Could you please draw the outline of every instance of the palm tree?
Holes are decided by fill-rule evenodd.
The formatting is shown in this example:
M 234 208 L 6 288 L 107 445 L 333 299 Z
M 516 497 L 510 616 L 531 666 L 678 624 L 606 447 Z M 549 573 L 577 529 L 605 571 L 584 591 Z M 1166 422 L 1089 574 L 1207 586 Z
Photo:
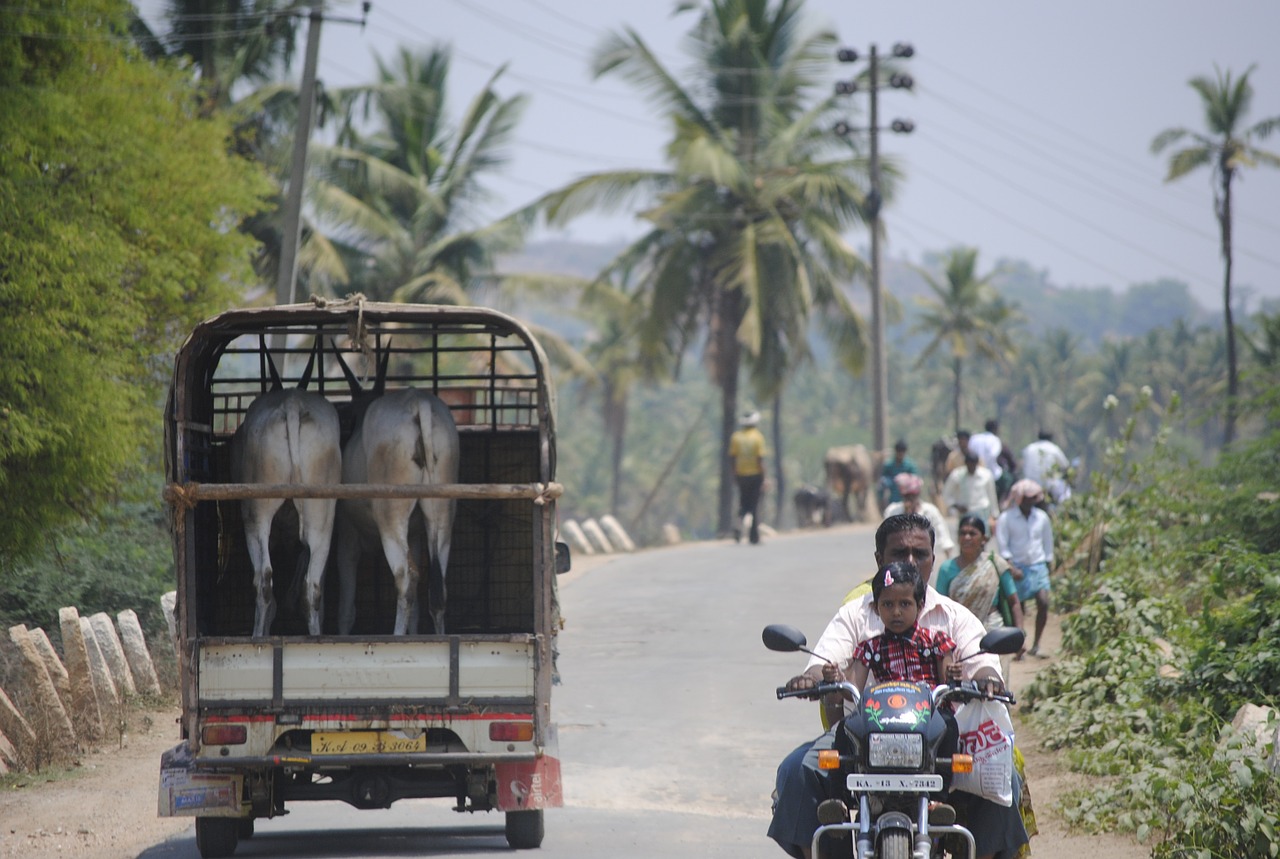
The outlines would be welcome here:
M 590 211 L 619 208 L 642 201 L 648 232 L 623 252 L 600 277 L 625 268 L 645 272 L 638 285 L 644 313 L 639 323 L 642 351 L 682 356 L 703 335 L 703 357 L 721 394 L 719 530 L 729 528 L 732 480 L 726 445 L 736 423 L 739 377 L 744 355 L 776 378 L 785 354 L 802 349 L 810 321 L 815 315 L 851 370 L 860 370 L 865 340 L 861 321 L 839 285 L 860 270 L 861 261 L 841 233 L 862 216 L 866 163 L 829 130 L 836 103 L 833 96 L 809 103 L 819 72 L 830 65 L 836 40 L 830 32 L 799 35 L 799 0 L 711 0 L 699 8 L 685 2 L 677 10 L 701 12 L 688 40 L 696 65 L 680 79 L 659 62 L 639 35 L 630 30 L 610 36 L 595 54 L 595 75 L 619 74 L 638 87 L 672 117 L 673 137 L 666 150 L 670 169 L 619 171 L 589 175 L 541 199 L 529 210 L 543 212 L 551 223 L 563 223 Z
M 200 111 L 205 114 L 227 109 L 234 103 L 233 90 L 243 82 L 260 86 L 271 82 L 282 68 L 287 70 L 294 53 L 303 3 L 296 0 L 167 0 L 163 16 L 170 29 L 162 35 L 155 34 L 136 14 L 130 23 L 132 35 L 146 53 L 151 57 L 188 58 L 198 71 L 203 97 Z
M 518 246 L 523 234 L 512 220 L 476 225 L 476 209 L 485 198 L 483 178 L 504 164 L 525 97 L 500 98 L 494 87 L 503 70 L 499 69 L 472 100 L 456 125 L 450 123 L 445 96 L 450 63 L 450 50 L 440 46 L 419 54 L 401 49 L 393 65 L 378 59 L 378 79 L 374 84 L 337 92 L 336 143 L 312 148 L 319 178 L 314 187 L 315 208 L 348 262 L 352 286 L 374 299 L 464 304 L 478 277 L 491 273 L 495 254 Z M 373 133 L 364 133 L 358 125 L 372 114 L 379 121 Z
M 1155 155 L 1187 138 L 1190 144 L 1173 152 L 1169 158 L 1166 182 L 1176 180 L 1202 166 L 1210 165 L 1215 179 L 1214 210 L 1219 225 L 1224 266 L 1223 301 L 1226 334 L 1228 385 L 1223 444 L 1229 444 L 1234 440 L 1239 391 L 1238 368 L 1231 296 L 1233 255 L 1232 238 L 1232 184 L 1239 170 L 1259 164 L 1280 167 L 1280 155 L 1259 149 L 1254 142 L 1263 139 L 1280 127 L 1280 115 L 1244 128 L 1253 97 L 1253 89 L 1249 82 L 1252 66 L 1237 79 L 1215 67 L 1216 80 L 1201 75 L 1188 82 L 1201 98 L 1208 134 L 1178 127 L 1167 129 L 1156 136 L 1150 146 Z
M 961 426 L 961 409 L 964 362 L 969 357 L 986 358 L 1006 364 L 1013 359 L 1016 350 L 1008 328 L 1020 315 L 997 294 L 992 284 L 993 272 L 981 277 L 976 274 L 977 248 L 955 248 L 947 256 L 941 281 L 928 271 L 920 271 L 934 295 L 917 299 L 924 312 L 912 329 L 914 333 L 926 333 L 931 338 L 916 362 L 917 368 L 944 347 L 950 356 L 953 380 L 953 429 Z

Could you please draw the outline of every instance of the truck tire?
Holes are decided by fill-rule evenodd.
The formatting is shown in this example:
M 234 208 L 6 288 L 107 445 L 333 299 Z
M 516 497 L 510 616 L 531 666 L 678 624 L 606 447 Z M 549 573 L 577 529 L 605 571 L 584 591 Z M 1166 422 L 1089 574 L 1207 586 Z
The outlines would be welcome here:
M 196 817 L 196 844 L 202 859 L 221 859 L 232 856 L 238 845 L 240 820 L 236 818 L 210 817 Z
M 544 824 L 543 809 L 522 811 L 512 811 L 506 812 L 505 821 L 505 835 L 510 847 L 514 849 L 535 849 L 540 847 L 544 837 Z
M 879 848 L 876 853 L 877 859 L 911 859 L 913 854 L 911 833 L 904 829 L 890 829 L 883 832 L 880 837 Z
M 255 819 L 251 817 L 245 818 L 239 818 L 237 831 L 239 840 L 248 840 L 255 834 Z

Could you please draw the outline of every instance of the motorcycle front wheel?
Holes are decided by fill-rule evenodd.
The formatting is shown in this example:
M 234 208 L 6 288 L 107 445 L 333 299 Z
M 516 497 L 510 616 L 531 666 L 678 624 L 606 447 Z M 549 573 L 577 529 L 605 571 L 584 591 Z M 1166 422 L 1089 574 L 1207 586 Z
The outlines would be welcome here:
M 876 855 L 876 859 L 912 859 L 912 840 L 911 833 L 902 829 L 891 829 L 883 832 L 880 838 Z

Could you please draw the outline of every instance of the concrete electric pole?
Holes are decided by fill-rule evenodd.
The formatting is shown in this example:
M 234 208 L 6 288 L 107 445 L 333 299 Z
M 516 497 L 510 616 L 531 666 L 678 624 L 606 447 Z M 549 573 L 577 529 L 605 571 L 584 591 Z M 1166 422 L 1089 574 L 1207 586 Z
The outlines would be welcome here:
M 888 442 L 887 405 L 887 349 L 885 332 L 883 292 L 880 251 L 883 228 L 880 216 L 882 202 L 878 136 L 880 130 L 878 112 L 879 68 L 877 48 L 873 43 L 869 51 L 868 81 L 870 101 L 868 133 L 870 186 L 865 206 L 870 232 L 870 283 L 872 326 L 872 344 L 873 445 L 876 451 L 885 452 Z M 907 74 L 892 74 L 889 80 L 889 87 L 911 89 L 913 81 Z M 910 58 L 915 52 L 910 45 L 899 43 L 892 48 L 894 58 Z M 894 120 L 890 128 L 897 133 L 908 133 L 915 127 L 909 120 Z M 836 84 L 837 94 L 849 94 L 857 91 L 859 84 L 854 80 Z M 841 49 L 836 56 L 842 62 L 856 62 L 859 56 L 853 49 Z M 835 128 L 836 133 L 843 136 L 858 130 L 841 121 Z
M 305 181 L 307 154 L 314 110 L 316 76 L 323 11 L 321 3 L 315 3 L 310 8 L 307 42 L 302 79 L 299 92 L 299 110 L 291 161 L 289 185 L 286 196 L 276 296 L 276 304 L 291 304 L 295 302 L 296 282 L 296 263 L 300 240 L 302 192 Z

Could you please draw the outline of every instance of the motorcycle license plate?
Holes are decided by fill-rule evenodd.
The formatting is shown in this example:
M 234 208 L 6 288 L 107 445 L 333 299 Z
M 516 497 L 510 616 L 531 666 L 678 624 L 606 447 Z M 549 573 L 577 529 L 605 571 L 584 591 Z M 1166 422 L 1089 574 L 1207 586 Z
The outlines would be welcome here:
M 854 792 L 934 792 L 943 790 L 943 779 L 941 775 L 933 774 L 850 774 L 847 778 L 847 788 Z

